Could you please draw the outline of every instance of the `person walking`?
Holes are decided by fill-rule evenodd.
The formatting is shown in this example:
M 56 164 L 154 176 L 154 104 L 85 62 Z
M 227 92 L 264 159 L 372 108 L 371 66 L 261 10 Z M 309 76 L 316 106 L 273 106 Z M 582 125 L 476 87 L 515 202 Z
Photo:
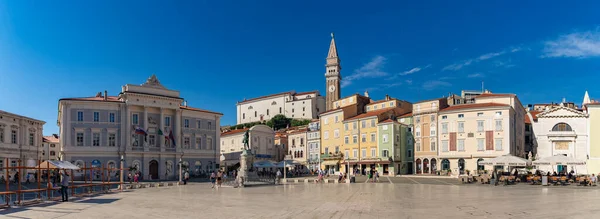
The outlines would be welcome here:
M 282 174 L 280 170 L 278 169 L 277 173 L 276 174 L 276 178 L 277 184 L 280 184 L 281 182 L 281 176 Z
M 132 174 L 130 173 L 128 173 L 127 179 L 130 185 L 132 182 Z
M 68 190 L 70 178 L 69 174 L 65 171 L 64 171 L 62 172 L 61 173 L 62 180 L 61 183 L 61 188 L 62 202 L 68 202 Z
M 184 174 L 184 185 L 187 185 L 187 181 L 189 180 L 189 173 L 187 170 Z
M 215 188 L 216 180 L 216 173 L 214 172 L 212 172 L 210 176 L 211 188 Z
M 379 173 L 376 169 L 375 174 L 375 182 L 380 182 L 379 179 Z
M 217 174 L 217 189 L 221 187 L 222 179 L 223 175 L 221 171 L 218 171 Z

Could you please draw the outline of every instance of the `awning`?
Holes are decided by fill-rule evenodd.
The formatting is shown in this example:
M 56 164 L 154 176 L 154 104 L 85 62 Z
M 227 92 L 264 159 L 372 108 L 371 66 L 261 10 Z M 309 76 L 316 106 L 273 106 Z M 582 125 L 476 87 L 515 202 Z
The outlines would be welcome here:
M 478 162 L 478 165 L 485 165 L 504 166 L 530 166 L 532 162 L 528 160 L 523 158 L 514 156 L 509 154 L 504 155 L 493 158 L 483 160 Z
M 383 161 L 379 160 L 374 160 L 372 161 L 350 161 L 350 165 L 359 164 L 389 164 L 392 163 L 388 160 Z M 344 161 L 343 164 L 347 164 L 347 161 Z
M 551 166 L 558 165 L 586 165 L 585 161 L 578 160 L 572 157 L 568 157 L 563 155 L 554 155 L 556 156 L 542 158 L 539 160 L 533 161 L 534 166 L 535 165 L 553 165 Z
M 334 165 L 338 165 L 339 163 L 339 161 L 337 160 L 327 160 L 320 163 L 323 165 L 330 165 L 330 166 Z
M 37 167 L 39 168 L 46 169 L 44 168 L 57 169 L 64 169 L 79 170 L 80 168 L 67 161 L 60 161 L 52 160 L 48 160 L 43 162 Z

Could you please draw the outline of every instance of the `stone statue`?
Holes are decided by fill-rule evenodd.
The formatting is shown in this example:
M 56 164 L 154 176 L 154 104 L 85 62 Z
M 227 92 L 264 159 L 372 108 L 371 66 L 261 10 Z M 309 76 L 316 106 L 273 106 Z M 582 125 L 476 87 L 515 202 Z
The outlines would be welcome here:
M 244 150 L 248 150 L 250 149 L 249 144 L 249 130 L 248 130 L 244 133 L 244 137 L 242 142 L 244 145 Z

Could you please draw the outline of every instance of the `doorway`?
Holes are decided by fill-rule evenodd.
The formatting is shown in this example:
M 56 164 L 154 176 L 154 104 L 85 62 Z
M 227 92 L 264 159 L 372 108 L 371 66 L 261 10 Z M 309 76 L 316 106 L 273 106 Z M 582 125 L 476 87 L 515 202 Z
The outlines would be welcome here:
M 406 171 L 407 169 L 407 174 L 413 174 L 413 164 L 412 162 L 408 162 L 407 164 L 407 168 Z
M 149 174 L 151 178 L 151 180 L 155 180 L 159 178 L 158 175 L 158 162 L 155 160 L 151 160 L 149 164 Z

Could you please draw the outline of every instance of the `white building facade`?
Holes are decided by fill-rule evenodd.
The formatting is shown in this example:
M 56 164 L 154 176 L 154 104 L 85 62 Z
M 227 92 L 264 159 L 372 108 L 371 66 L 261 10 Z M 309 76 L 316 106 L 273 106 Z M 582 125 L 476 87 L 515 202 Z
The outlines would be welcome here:
M 95 97 L 75 98 L 64 98 L 59 100 L 59 110 L 58 117 L 61 152 L 60 156 L 62 160 L 70 161 L 78 166 L 119 168 L 121 158 L 124 158 L 124 166 L 126 170 L 131 169 L 142 174 L 142 179 L 177 179 L 179 172 L 179 162 L 181 162 L 184 170 L 190 171 L 190 175 L 209 172 L 219 167 L 218 157 L 220 137 L 219 132 L 221 113 L 189 107 L 180 96 L 179 91 L 170 90 L 162 86 L 154 74 L 143 85 L 128 84 L 122 87 L 122 92 L 117 96 L 108 96 L 106 90 L 103 95 L 99 92 Z M 75 177 L 81 176 L 82 172 L 76 172 Z M 111 177 L 116 177 L 116 173 L 111 173 Z
M 537 115 L 537 121 L 532 122 L 534 136 L 537 143 L 537 154 L 536 158 L 539 159 L 556 155 L 565 155 L 582 161 L 586 161 L 588 157 L 588 115 L 578 110 L 562 106 L 547 109 Z M 573 170 L 581 174 L 588 174 L 586 166 L 551 166 L 543 165 L 537 167 L 543 171 L 555 171 L 560 172 L 562 171 L 569 172 Z
M 308 163 L 308 168 L 314 171 L 319 170 L 320 164 L 320 146 L 321 142 L 320 129 L 320 124 L 319 120 L 314 120 L 313 122 L 309 123 L 307 135 L 307 145 L 308 155 L 307 159 Z
M 299 170 L 305 170 L 308 165 L 307 134 L 308 129 L 305 128 L 301 129 L 295 130 L 288 133 L 288 155 L 290 155 L 293 160 L 303 165 Z
M 35 167 L 37 165 L 37 161 L 41 159 L 42 150 L 43 130 L 44 121 L 39 120 L 15 114 L 0 110 L 0 163 L 2 176 L 6 175 L 6 166 L 14 167 L 21 166 Z M 12 170 L 8 171 L 11 178 L 17 171 Z M 25 173 L 22 173 L 19 179 L 24 180 Z M 28 172 L 34 172 L 33 170 Z
M 221 164 L 225 166 L 233 166 L 239 163 L 240 155 L 244 148 L 244 144 L 243 141 L 245 132 L 249 130 L 249 148 L 255 156 L 255 161 L 262 160 L 278 161 L 279 149 L 274 146 L 275 133 L 271 128 L 265 125 L 256 125 L 250 128 L 244 129 L 234 130 L 222 133 L 220 138 L 221 140 L 220 152 Z
M 276 115 L 281 114 L 289 118 L 298 119 L 313 119 L 318 118 L 318 114 L 325 111 L 325 99 L 316 91 L 297 93 L 292 91 L 245 100 L 237 103 L 237 124 L 241 124 L 246 123 L 269 120 Z
M 43 136 L 42 151 L 42 161 L 49 160 L 59 160 L 60 146 L 59 136 L 56 134 L 54 134 L 50 136 Z

